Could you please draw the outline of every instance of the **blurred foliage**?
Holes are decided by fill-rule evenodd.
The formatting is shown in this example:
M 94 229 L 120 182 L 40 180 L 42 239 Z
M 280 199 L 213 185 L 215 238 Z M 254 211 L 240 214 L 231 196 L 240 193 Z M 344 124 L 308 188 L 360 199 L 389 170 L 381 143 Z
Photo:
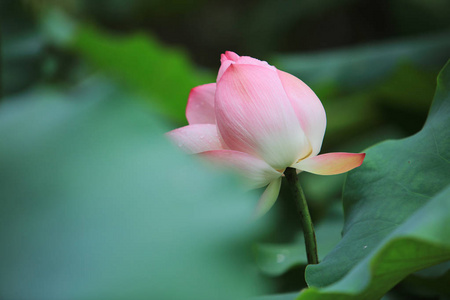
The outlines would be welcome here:
M 441 66 L 445 64 L 450 48 L 450 32 L 446 32 L 413 39 L 406 39 L 366 45 L 352 48 L 308 54 L 293 54 L 280 56 L 277 66 L 303 79 L 314 88 L 318 88 L 322 85 L 334 86 L 333 93 L 361 90 L 376 83 L 381 85 L 392 82 L 388 79 L 403 64 L 410 64 L 415 67 L 419 67 L 425 70 L 432 70 L 434 66 Z M 398 76 L 407 74 L 406 70 L 401 70 Z
M 258 238 L 244 220 L 251 209 L 253 196 L 231 191 L 239 188 L 226 177 L 214 174 L 173 150 L 160 136 L 163 131 L 185 124 L 184 111 L 189 91 L 193 86 L 214 81 L 221 53 L 228 50 L 262 59 L 297 76 L 311 86 L 322 101 L 327 113 L 327 129 L 322 152 L 358 152 L 384 140 L 402 138 L 418 132 L 424 123 L 435 89 L 436 76 L 450 55 L 450 2 L 440 0 L 310 1 L 282 1 L 128 0 L 6 0 L 0 2 L 1 34 L 1 92 L 3 98 L 0 104 L 1 189 L 4 205 L 0 240 L 5 245 L 0 280 L 5 292 L 50 296 L 69 295 L 80 299 L 128 295 L 143 295 L 216 299 L 221 299 L 214 291 L 223 291 L 223 298 L 262 293 L 253 270 L 257 265 L 273 284 L 270 293 L 297 291 L 306 285 L 302 276 L 305 262 L 301 231 L 294 206 L 284 184 L 279 201 L 263 221 L 274 220 L 264 238 Z M 316 226 L 323 263 L 306 271 L 310 275 L 332 259 L 344 222 L 339 199 L 345 176 L 320 176 L 300 174 Z M 407 277 L 384 298 L 395 299 L 433 298 L 445 293 L 448 265 L 442 264 Z M 334 282 L 333 275 L 358 283 L 355 279 L 367 278 L 368 285 L 360 284 L 358 293 L 378 287 L 377 279 L 368 279 L 369 265 L 380 264 L 379 270 L 389 270 L 378 253 L 391 253 L 394 242 L 404 238 L 390 233 L 371 255 L 355 259 L 346 274 L 335 272 L 322 277 L 323 285 Z M 442 201 L 430 194 L 429 202 L 401 215 L 398 232 L 419 235 L 409 223 L 413 210 L 426 223 L 430 214 L 443 217 L 432 203 Z M 347 184 L 361 180 L 372 170 L 363 169 L 351 175 Z M 247 247 L 256 240 L 254 265 L 248 265 Z M 297 293 L 260 299 L 295 299 Z M 210 289 L 192 291 L 200 280 Z M 219 285 L 220 279 L 236 287 L 236 291 Z M 385 143 L 370 149 L 370 153 L 381 153 Z M 311 290 L 305 294 L 322 296 L 323 289 Z M 125 205 L 121 197 L 134 200 L 134 206 Z M 126 253 L 137 258 L 135 262 L 122 256 Z M 67 278 L 72 284 L 55 286 Z M 158 211 L 144 218 L 141 212 Z M 347 286 L 335 285 L 340 289 L 350 293 Z M 444 239 L 449 240 L 448 231 L 442 231 Z M 109 79 L 99 80 L 99 72 Z M 156 256 L 146 256 L 152 248 Z M 51 276 L 66 276 L 59 280 Z
M 156 41 L 147 36 L 141 34 L 126 38 L 111 37 L 90 27 L 80 27 L 76 32 L 70 46 L 82 56 L 103 70 L 111 73 L 135 89 L 142 92 L 149 101 L 154 99 L 155 106 L 162 113 L 181 124 L 185 119 L 185 110 L 186 96 L 193 87 L 215 81 L 215 76 L 199 73 L 181 52 L 163 47 Z
M 0 215 L 0 243 L 8 247 L 1 247 L 0 298 L 5 299 L 234 299 L 261 293 L 264 289 L 258 284 L 259 277 L 249 258 L 252 243 L 261 232 L 262 223 L 248 223 L 248 216 L 252 214 L 257 198 L 255 194 L 244 194 L 236 180 L 203 167 L 193 158 L 178 152 L 162 135 L 168 129 L 156 118 L 143 112 L 140 106 L 130 100 L 130 94 L 124 94 L 107 84 L 95 80 L 79 87 L 66 96 L 48 90 L 36 91 L 5 101 L 0 114 L 0 189 L 2 193 L 2 209 Z
M 35 21 L 25 14 L 21 9 L 19 1 L 2 1 L 0 4 L 0 14 L 1 24 L 0 28 L 1 44 L 1 84 L 2 94 L 6 95 L 12 93 L 17 92 L 40 80 L 40 66 L 41 62 L 38 56 L 42 53 L 44 46 L 44 42 L 41 35 L 36 28 Z

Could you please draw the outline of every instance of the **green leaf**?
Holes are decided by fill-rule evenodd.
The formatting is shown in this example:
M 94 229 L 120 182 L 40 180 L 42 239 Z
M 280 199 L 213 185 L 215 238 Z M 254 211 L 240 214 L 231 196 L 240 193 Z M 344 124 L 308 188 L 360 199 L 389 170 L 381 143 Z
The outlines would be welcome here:
M 46 91 L 35 92 L 5 101 L 0 110 L 0 185 L 2 204 L 0 215 L 0 254 L 2 265 L 0 272 L 0 299 L 237 299 L 263 293 L 255 265 L 250 264 L 251 246 L 262 231 L 262 224 L 250 222 L 257 200 L 256 195 L 245 193 L 235 178 L 207 169 L 197 160 L 180 152 L 166 140 L 163 133 L 167 130 L 154 115 L 146 114 L 137 101 L 130 101 L 130 95 L 119 93 L 109 85 L 83 85 L 68 97 Z
M 353 268 L 340 280 L 329 286 L 320 289 L 313 287 L 301 293 L 297 299 L 301 300 L 320 299 L 335 299 L 339 300 L 356 299 L 378 299 L 402 279 L 408 275 L 418 270 L 450 259 L 450 241 L 449 237 L 450 227 L 449 223 L 450 207 L 450 186 L 434 197 L 393 232 L 389 235 L 366 257 Z
M 450 189 L 448 179 L 450 175 L 450 137 L 449 133 L 450 115 L 450 68 L 448 63 L 440 74 L 435 98 L 426 123 L 421 131 L 413 136 L 402 140 L 384 142 L 367 150 L 367 156 L 362 166 L 349 173 L 344 191 L 344 206 L 345 220 L 343 238 L 333 251 L 318 265 L 309 265 L 306 270 L 306 280 L 312 288 L 302 293 L 299 299 L 378 299 L 398 282 L 411 273 L 445 261 L 450 260 Z

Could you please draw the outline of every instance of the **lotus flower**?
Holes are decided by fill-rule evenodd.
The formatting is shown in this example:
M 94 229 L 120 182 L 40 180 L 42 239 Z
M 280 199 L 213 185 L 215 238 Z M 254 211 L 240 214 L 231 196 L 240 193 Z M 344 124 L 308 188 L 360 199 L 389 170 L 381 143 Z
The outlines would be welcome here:
M 168 136 L 181 148 L 188 153 L 199 154 L 211 160 L 235 169 L 245 177 L 252 188 L 267 187 L 261 197 L 258 207 L 261 214 L 267 211 L 277 199 L 284 170 L 288 167 L 320 175 L 330 175 L 343 173 L 362 165 L 365 154 L 341 153 L 330 153 L 319 155 L 326 127 L 326 117 L 324 109 L 320 101 L 313 91 L 299 79 L 264 62 L 247 56 L 240 56 L 233 52 L 228 51 L 221 55 L 221 63 L 216 82 L 199 86 L 192 89 L 189 96 L 186 111 L 186 115 L 189 125 L 167 132 Z

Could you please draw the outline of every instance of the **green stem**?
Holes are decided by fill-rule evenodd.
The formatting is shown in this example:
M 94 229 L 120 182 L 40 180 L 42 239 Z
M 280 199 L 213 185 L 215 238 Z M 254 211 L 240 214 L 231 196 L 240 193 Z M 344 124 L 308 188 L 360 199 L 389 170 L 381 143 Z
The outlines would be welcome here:
M 305 244 L 307 255 L 308 264 L 318 264 L 319 261 L 317 251 L 317 244 L 314 230 L 313 225 L 309 211 L 305 196 L 298 180 L 296 169 L 288 167 L 284 173 L 287 180 L 291 188 L 294 200 L 296 203 L 301 219 L 303 229 L 304 233 Z

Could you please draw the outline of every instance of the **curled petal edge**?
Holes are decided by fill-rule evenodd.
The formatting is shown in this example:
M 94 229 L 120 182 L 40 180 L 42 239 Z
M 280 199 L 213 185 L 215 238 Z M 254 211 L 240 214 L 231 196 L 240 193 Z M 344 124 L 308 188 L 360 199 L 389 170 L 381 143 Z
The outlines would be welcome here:
M 269 65 L 266 61 L 262 61 L 248 56 L 240 56 L 235 53 L 231 51 L 226 51 L 225 53 L 221 55 L 221 65 L 218 73 L 216 82 L 219 82 L 222 76 L 225 72 L 232 64 L 245 65 L 255 65 L 271 69 L 271 70 L 276 71 L 276 67 Z
M 339 152 L 335 153 L 329 153 L 316 156 L 305 159 L 291 166 L 299 170 L 320 175 L 332 175 L 344 173 L 349 171 L 361 165 L 365 157 L 365 153 L 342 153 Z

